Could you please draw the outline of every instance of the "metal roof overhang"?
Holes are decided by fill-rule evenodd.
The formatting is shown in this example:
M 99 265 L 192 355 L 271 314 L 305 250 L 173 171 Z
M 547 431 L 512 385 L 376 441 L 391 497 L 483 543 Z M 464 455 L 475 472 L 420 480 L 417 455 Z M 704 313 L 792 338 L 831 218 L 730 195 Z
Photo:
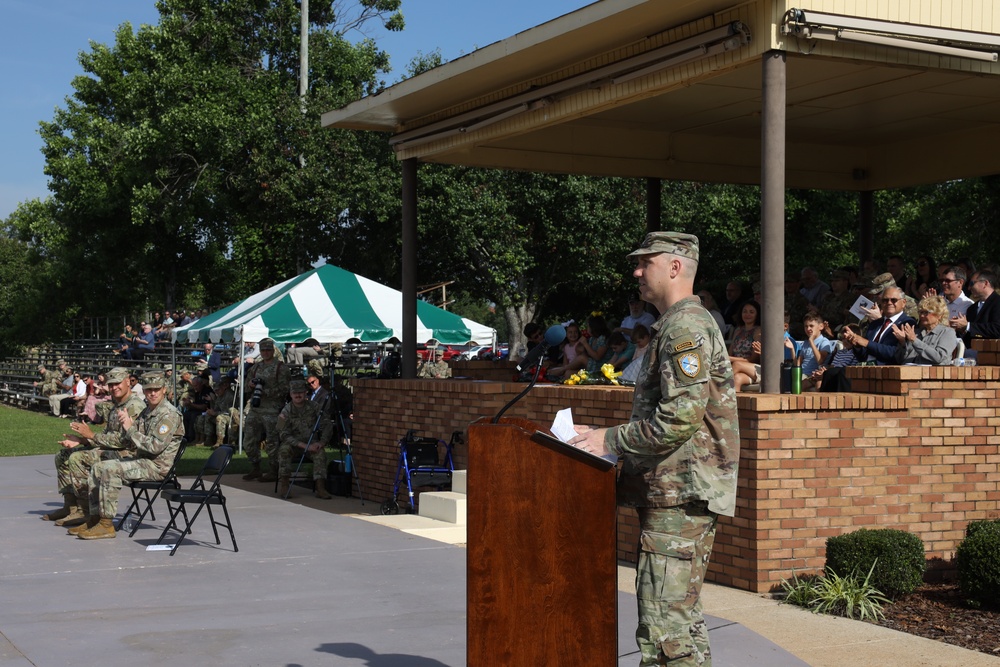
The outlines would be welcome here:
M 780 34 L 788 3 L 760 0 L 733 5 L 731 1 L 685 0 L 604 0 L 496 43 L 323 116 L 323 126 L 382 131 L 417 139 L 394 144 L 398 157 L 462 165 L 570 173 L 757 184 L 761 177 L 761 56 L 769 50 L 784 50 L 787 56 L 786 179 L 787 187 L 853 190 L 873 190 L 1000 173 L 1000 64 L 871 44 L 852 44 Z M 530 93 L 610 68 L 641 55 L 711 31 L 736 20 L 750 28 L 751 44 L 616 84 L 606 77 L 532 101 Z M 986 0 L 990 14 L 1000 18 L 1000 1 Z M 521 107 L 503 105 L 519 96 L 531 102 Z M 443 127 L 445 131 L 421 137 L 421 128 Z M 962 0 L 930 0 L 934 6 Z M 480 110 L 509 110 L 476 116 Z M 941 25 L 944 29 L 968 28 L 964 25 Z

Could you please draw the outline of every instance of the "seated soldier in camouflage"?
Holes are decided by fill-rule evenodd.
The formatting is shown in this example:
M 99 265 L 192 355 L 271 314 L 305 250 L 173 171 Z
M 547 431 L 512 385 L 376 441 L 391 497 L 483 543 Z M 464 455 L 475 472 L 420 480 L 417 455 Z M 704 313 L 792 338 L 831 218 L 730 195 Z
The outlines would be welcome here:
M 162 372 L 150 372 L 143 375 L 142 382 L 147 406 L 135 420 L 123 410 L 118 416 L 126 433 L 124 439 L 130 447 L 130 456 L 105 459 L 93 464 L 89 477 L 89 505 L 87 522 L 68 531 L 84 540 L 114 538 L 116 534 L 113 522 L 117 509 L 122 483 L 143 480 L 158 481 L 163 479 L 172 466 L 184 434 L 183 418 L 180 412 L 166 400 L 166 381 Z
M 47 370 L 44 365 L 40 365 L 36 368 L 42 380 L 33 382 L 33 387 L 41 387 L 39 391 L 40 395 L 47 397 L 58 392 L 59 388 L 59 381 L 62 375 L 60 372 Z
M 44 515 L 42 520 L 53 521 L 57 525 L 73 526 L 84 522 L 88 495 L 86 486 L 91 466 L 101 459 L 103 452 L 127 451 L 129 446 L 124 440 L 125 431 L 118 416 L 123 409 L 132 419 L 145 409 L 145 402 L 142 397 L 132 393 L 128 370 L 117 366 L 107 374 L 107 381 L 113 400 L 101 404 L 109 407 L 105 430 L 96 434 L 89 425 L 81 422 L 74 422 L 69 425 L 75 434 L 66 436 L 60 443 L 63 447 L 55 456 L 58 488 L 64 499 L 64 507 Z
M 233 387 L 233 380 L 229 377 L 224 375 L 219 381 L 210 399 L 209 408 L 196 420 L 196 427 L 199 435 L 198 440 L 214 449 L 222 445 L 227 439 L 229 426 L 232 420 L 231 412 L 235 406 L 237 397 Z
M 325 412 L 321 415 L 321 405 L 308 399 L 308 386 L 302 379 L 289 382 L 291 402 L 285 405 L 278 416 L 277 427 L 278 439 L 279 485 L 278 492 L 281 497 L 285 497 L 289 489 L 291 475 L 296 469 L 304 454 L 312 460 L 315 487 L 314 496 L 323 499 L 331 498 L 325 487 L 327 464 L 325 449 L 333 434 L 333 427 Z

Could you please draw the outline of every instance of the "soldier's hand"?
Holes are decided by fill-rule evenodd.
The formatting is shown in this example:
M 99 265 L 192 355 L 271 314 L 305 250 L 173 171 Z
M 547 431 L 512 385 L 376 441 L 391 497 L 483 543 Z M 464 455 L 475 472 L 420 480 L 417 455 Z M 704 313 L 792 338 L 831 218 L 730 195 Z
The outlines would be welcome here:
M 606 449 L 605 442 L 605 433 L 609 430 L 605 428 L 597 429 L 587 426 L 573 426 L 578 435 L 569 440 L 568 444 L 598 456 L 603 456 L 611 453 Z
M 71 422 L 70 427 L 80 438 L 87 439 L 93 438 L 95 434 L 88 424 L 81 422 Z
M 126 410 L 122 409 L 118 411 L 119 420 L 122 426 L 126 431 L 130 429 L 133 424 L 133 420 Z
M 81 439 L 76 436 L 72 436 L 64 434 L 65 439 L 60 441 L 59 440 L 59 444 L 66 448 L 72 448 L 84 443 Z

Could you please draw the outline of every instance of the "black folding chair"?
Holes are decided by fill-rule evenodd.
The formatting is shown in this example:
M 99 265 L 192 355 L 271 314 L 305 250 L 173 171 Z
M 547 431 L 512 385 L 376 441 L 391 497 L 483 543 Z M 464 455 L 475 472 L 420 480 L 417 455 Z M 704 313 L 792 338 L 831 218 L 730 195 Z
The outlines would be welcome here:
M 235 552 L 239 552 L 226 505 L 226 500 L 221 488 L 221 479 L 233 456 L 233 449 L 228 446 L 222 446 L 213 451 L 189 489 L 164 489 L 162 495 L 166 502 L 170 513 L 170 520 L 155 544 L 161 544 L 169 531 L 173 529 L 181 532 L 176 543 L 170 551 L 172 557 L 186 535 L 190 534 L 194 523 L 203 509 L 207 508 L 217 545 L 221 544 L 217 526 L 228 528 Z M 216 520 L 212 510 L 212 505 L 221 506 L 226 523 Z M 189 518 L 186 509 L 186 504 L 198 504 L 194 514 Z M 180 529 L 177 520 L 179 516 L 183 516 L 185 523 L 184 529 Z M 214 478 L 206 488 L 206 478 L 211 478 L 214 473 Z
M 136 512 L 138 516 L 128 536 L 133 536 L 148 513 L 151 520 L 156 520 L 153 504 L 163 491 L 168 488 L 179 489 L 180 485 L 176 477 L 176 468 L 183 455 L 187 445 L 181 442 L 172 465 L 168 472 L 163 479 L 158 481 L 148 480 L 141 480 L 126 482 L 132 493 L 132 501 L 119 520 L 116 529 L 120 531 L 131 513 Z M 143 509 L 139 512 L 141 502 Z

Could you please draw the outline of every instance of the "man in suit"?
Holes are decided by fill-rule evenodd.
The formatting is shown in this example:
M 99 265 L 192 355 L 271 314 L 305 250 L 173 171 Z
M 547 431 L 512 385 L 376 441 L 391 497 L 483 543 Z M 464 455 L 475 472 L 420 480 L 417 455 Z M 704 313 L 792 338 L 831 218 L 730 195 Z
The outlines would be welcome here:
M 992 271 L 983 270 L 973 274 L 970 284 L 970 296 L 975 303 L 969 307 L 964 316 L 960 315 L 951 318 L 950 323 L 968 347 L 972 339 L 979 338 L 996 339 L 1000 338 L 1000 297 L 995 290 L 997 277 Z
M 905 296 L 899 287 L 886 287 L 881 294 L 877 307 L 873 308 L 872 321 L 863 336 L 846 329 L 843 333 L 844 340 L 848 340 L 865 351 L 865 360 L 874 361 L 879 365 L 896 365 L 895 352 L 899 342 L 891 330 L 894 323 L 898 328 L 905 324 L 917 325 L 916 320 L 905 313 Z

